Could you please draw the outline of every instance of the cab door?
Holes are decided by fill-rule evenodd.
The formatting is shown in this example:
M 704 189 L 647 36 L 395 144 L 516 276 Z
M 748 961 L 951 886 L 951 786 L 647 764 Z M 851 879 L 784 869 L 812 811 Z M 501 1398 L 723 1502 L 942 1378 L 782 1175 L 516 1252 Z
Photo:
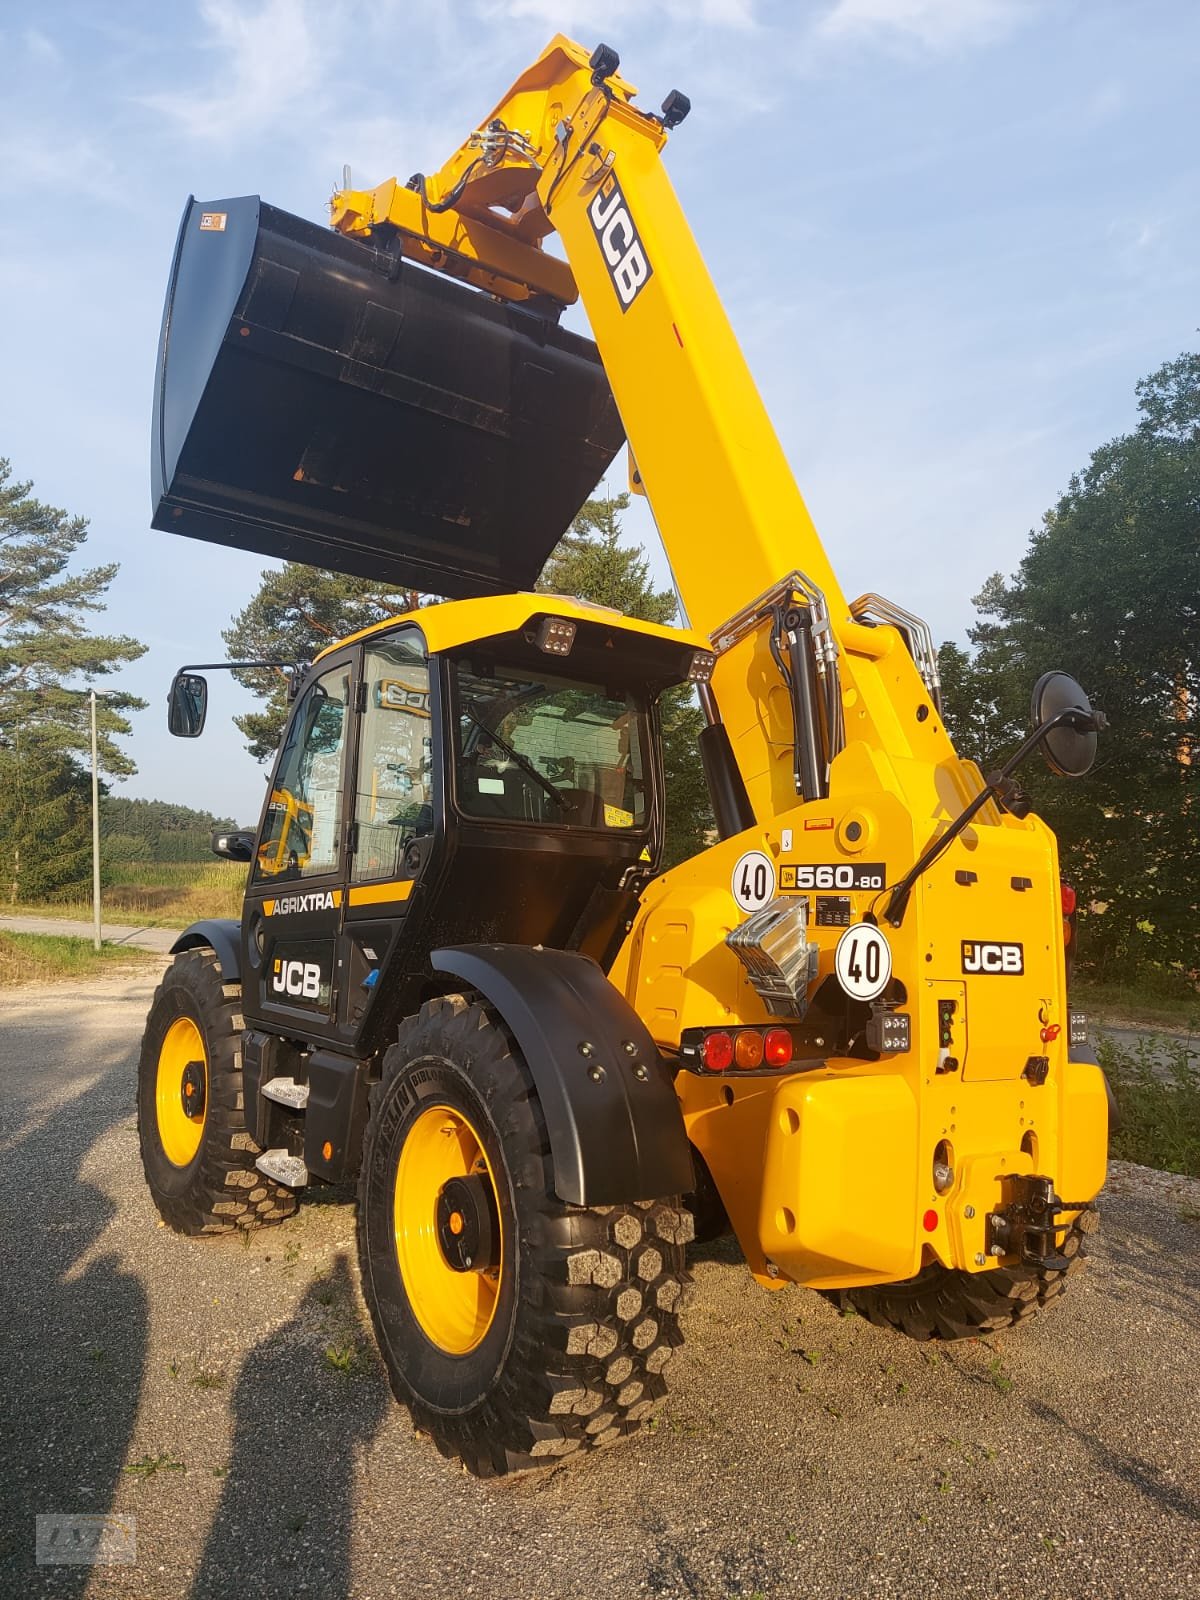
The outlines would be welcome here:
M 322 1041 L 329 1036 L 338 1001 L 337 945 L 345 890 L 348 832 L 346 787 L 354 696 L 354 651 L 341 652 L 310 681 L 296 705 L 271 777 L 241 922 L 245 1017 L 288 1036 Z
M 404 986 L 402 951 L 412 942 L 404 937 L 418 911 L 418 890 L 433 859 L 438 836 L 441 778 L 436 739 L 436 674 L 431 674 L 422 637 L 416 628 L 405 628 L 364 644 L 353 784 L 354 808 L 339 959 L 339 1038 L 348 1048 L 372 1048 L 378 1043 L 380 1000 L 386 1013 Z M 425 968 L 424 954 L 408 949 L 407 966 Z

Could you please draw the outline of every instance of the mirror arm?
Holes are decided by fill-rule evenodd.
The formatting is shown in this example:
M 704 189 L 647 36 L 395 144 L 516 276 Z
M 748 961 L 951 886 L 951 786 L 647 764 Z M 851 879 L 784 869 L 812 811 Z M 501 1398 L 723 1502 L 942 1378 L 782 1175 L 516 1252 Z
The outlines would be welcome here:
M 1107 722 L 1099 711 L 1085 712 L 1078 708 L 1067 708 L 1032 732 L 1000 770 L 987 778 L 982 790 L 959 815 L 945 832 L 932 842 L 911 869 L 892 889 L 884 914 L 886 921 L 893 927 L 901 926 L 913 888 L 920 877 L 964 830 L 988 801 L 1000 795 L 1009 777 L 1056 727 L 1067 725 L 1080 731 L 1101 730 Z
M 302 671 L 308 664 L 294 660 L 263 659 L 257 660 L 186 665 L 178 669 L 176 676 L 205 671 L 224 670 L 232 671 L 270 667 L 294 671 Z

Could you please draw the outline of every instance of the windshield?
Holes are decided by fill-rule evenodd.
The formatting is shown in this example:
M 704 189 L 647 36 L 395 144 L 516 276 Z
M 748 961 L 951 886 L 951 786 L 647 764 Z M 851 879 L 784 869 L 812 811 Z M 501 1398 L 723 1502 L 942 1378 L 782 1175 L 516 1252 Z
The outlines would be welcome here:
M 527 671 L 456 662 L 456 797 L 459 810 L 471 817 L 608 829 L 642 829 L 647 823 L 646 712 L 626 691 Z

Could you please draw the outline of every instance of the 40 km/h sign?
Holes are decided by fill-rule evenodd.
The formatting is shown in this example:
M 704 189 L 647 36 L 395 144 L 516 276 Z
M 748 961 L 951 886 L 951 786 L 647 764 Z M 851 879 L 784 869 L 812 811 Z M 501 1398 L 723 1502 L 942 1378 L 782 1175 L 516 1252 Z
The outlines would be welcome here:
M 850 997 L 865 1002 L 876 999 L 886 988 L 892 973 L 892 956 L 886 937 L 878 927 L 870 924 L 857 924 L 845 930 L 838 943 L 835 955 L 835 971 L 839 984 Z
M 762 909 L 774 898 L 776 885 L 775 867 L 771 857 L 762 851 L 752 850 L 744 853 L 737 861 L 731 879 L 731 892 L 740 910 L 751 913 Z

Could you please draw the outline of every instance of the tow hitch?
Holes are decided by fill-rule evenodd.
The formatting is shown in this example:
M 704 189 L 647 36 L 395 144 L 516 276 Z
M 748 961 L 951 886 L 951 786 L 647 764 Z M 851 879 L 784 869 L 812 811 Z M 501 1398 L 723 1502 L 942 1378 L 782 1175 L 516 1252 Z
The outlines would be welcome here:
M 1007 1175 L 1002 1179 L 1009 1202 L 986 1216 L 989 1255 L 996 1256 L 1018 1254 L 1023 1262 L 1041 1269 L 1066 1271 L 1070 1259 L 1061 1252 L 1059 1235 L 1067 1232 L 1071 1224 L 1058 1220 L 1061 1214 L 1095 1210 L 1092 1202 L 1069 1202 L 1056 1197 L 1052 1178 L 1034 1175 Z

